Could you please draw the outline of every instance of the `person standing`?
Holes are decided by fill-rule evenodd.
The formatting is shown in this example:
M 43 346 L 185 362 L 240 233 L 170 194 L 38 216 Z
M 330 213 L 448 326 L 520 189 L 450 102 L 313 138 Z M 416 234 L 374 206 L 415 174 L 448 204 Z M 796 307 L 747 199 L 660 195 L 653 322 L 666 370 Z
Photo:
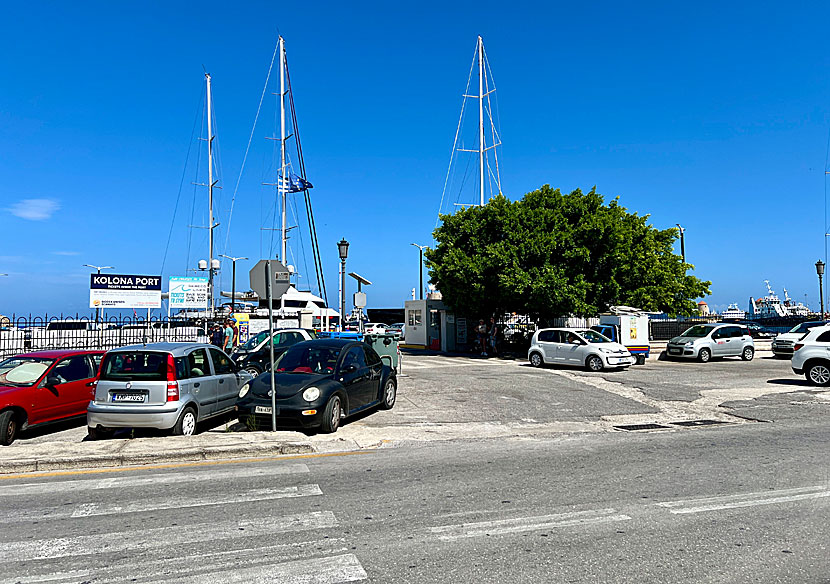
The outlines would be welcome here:
M 213 325 L 210 338 L 211 340 L 211 344 L 215 345 L 217 348 L 221 348 L 223 345 L 223 331 L 220 325 L 218 323 Z
M 487 326 L 484 321 L 484 319 L 480 319 L 476 330 L 477 334 L 478 343 L 481 350 L 481 356 L 487 356 L 486 348 L 487 336 Z
M 490 320 L 489 335 L 489 343 L 491 350 L 494 355 L 498 355 L 497 346 L 497 342 L 498 338 L 499 328 L 494 318 L 492 316 Z
M 230 323 L 233 330 L 233 334 L 232 347 L 235 348 L 239 345 L 239 330 L 237 320 L 231 316 Z
M 230 318 L 225 321 L 224 337 L 222 349 L 229 355 L 231 351 L 233 346 L 234 333 L 234 329 L 232 328 Z

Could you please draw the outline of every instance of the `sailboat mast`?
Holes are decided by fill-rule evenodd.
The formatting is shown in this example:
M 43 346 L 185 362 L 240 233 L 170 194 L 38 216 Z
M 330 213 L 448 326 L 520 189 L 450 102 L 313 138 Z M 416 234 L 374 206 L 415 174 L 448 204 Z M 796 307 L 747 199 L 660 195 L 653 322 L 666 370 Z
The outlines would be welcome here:
M 286 265 L 287 229 L 287 219 L 286 206 L 287 198 L 286 193 L 288 184 L 286 174 L 286 141 L 285 118 L 285 50 L 284 39 L 280 35 L 279 40 L 279 46 L 280 108 L 280 117 L 281 131 L 280 135 L 281 153 L 281 164 L 278 190 L 281 198 L 281 208 L 282 212 L 281 221 L 281 251 L 280 260 L 283 265 Z
M 479 82 L 479 138 L 480 194 L 480 206 L 485 205 L 484 166 L 485 143 L 484 132 L 484 110 L 483 106 L 484 92 L 484 77 L 483 54 L 483 40 L 481 36 L 478 36 L 478 52 Z
M 212 148 L 213 137 L 212 128 L 212 123 L 211 78 L 209 74 L 205 73 L 207 88 L 207 105 L 208 157 L 208 170 L 209 216 L 208 233 L 209 231 L 209 261 L 208 266 L 209 278 L 208 287 L 210 302 L 210 310 L 212 315 L 215 307 L 213 290 L 214 290 L 213 280 L 214 276 L 213 260 L 214 248 L 214 241 L 213 190 L 214 186 L 213 175 Z

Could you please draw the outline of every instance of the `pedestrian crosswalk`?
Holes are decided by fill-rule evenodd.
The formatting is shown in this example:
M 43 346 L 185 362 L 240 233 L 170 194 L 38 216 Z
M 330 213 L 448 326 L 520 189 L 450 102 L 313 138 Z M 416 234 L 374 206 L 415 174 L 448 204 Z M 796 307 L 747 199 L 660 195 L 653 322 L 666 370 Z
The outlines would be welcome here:
M 209 467 L 199 469 L 147 470 L 65 478 L 8 481 L 0 485 L 0 584 L 139 583 L 219 583 L 228 582 L 298 584 L 330 584 L 368 580 L 368 575 L 347 539 L 335 509 L 325 509 L 322 487 L 309 479 L 309 468 L 303 463 L 284 461 L 241 468 Z

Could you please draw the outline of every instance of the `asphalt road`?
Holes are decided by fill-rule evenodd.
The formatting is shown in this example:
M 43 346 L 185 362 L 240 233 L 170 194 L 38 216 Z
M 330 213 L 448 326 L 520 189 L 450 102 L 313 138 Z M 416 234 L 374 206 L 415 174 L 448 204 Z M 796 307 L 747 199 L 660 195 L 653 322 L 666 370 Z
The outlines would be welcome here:
M 830 511 L 830 439 L 825 419 L 692 428 L 645 433 L 611 432 L 544 437 L 426 443 L 354 453 L 309 456 L 276 460 L 23 477 L 0 480 L 0 584 L 23 582 L 73 583 L 130 582 L 328 584 L 361 581 L 381 583 L 646 582 L 794 582 L 827 582 L 830 569 L 827 528 Z

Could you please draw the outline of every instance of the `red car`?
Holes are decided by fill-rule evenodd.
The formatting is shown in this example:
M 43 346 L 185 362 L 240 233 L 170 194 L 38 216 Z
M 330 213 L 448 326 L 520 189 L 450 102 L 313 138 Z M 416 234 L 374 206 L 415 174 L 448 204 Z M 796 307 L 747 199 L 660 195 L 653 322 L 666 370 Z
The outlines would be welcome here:
M 3 360 L 0 364 L 0 445 L 10 445 L 17 436 L 18 431 L 49 423 L 86 415 L 88 405 L 93 394 L 100 363 L 105 351 L 77 350 L 55 350 L 26 353 Z

